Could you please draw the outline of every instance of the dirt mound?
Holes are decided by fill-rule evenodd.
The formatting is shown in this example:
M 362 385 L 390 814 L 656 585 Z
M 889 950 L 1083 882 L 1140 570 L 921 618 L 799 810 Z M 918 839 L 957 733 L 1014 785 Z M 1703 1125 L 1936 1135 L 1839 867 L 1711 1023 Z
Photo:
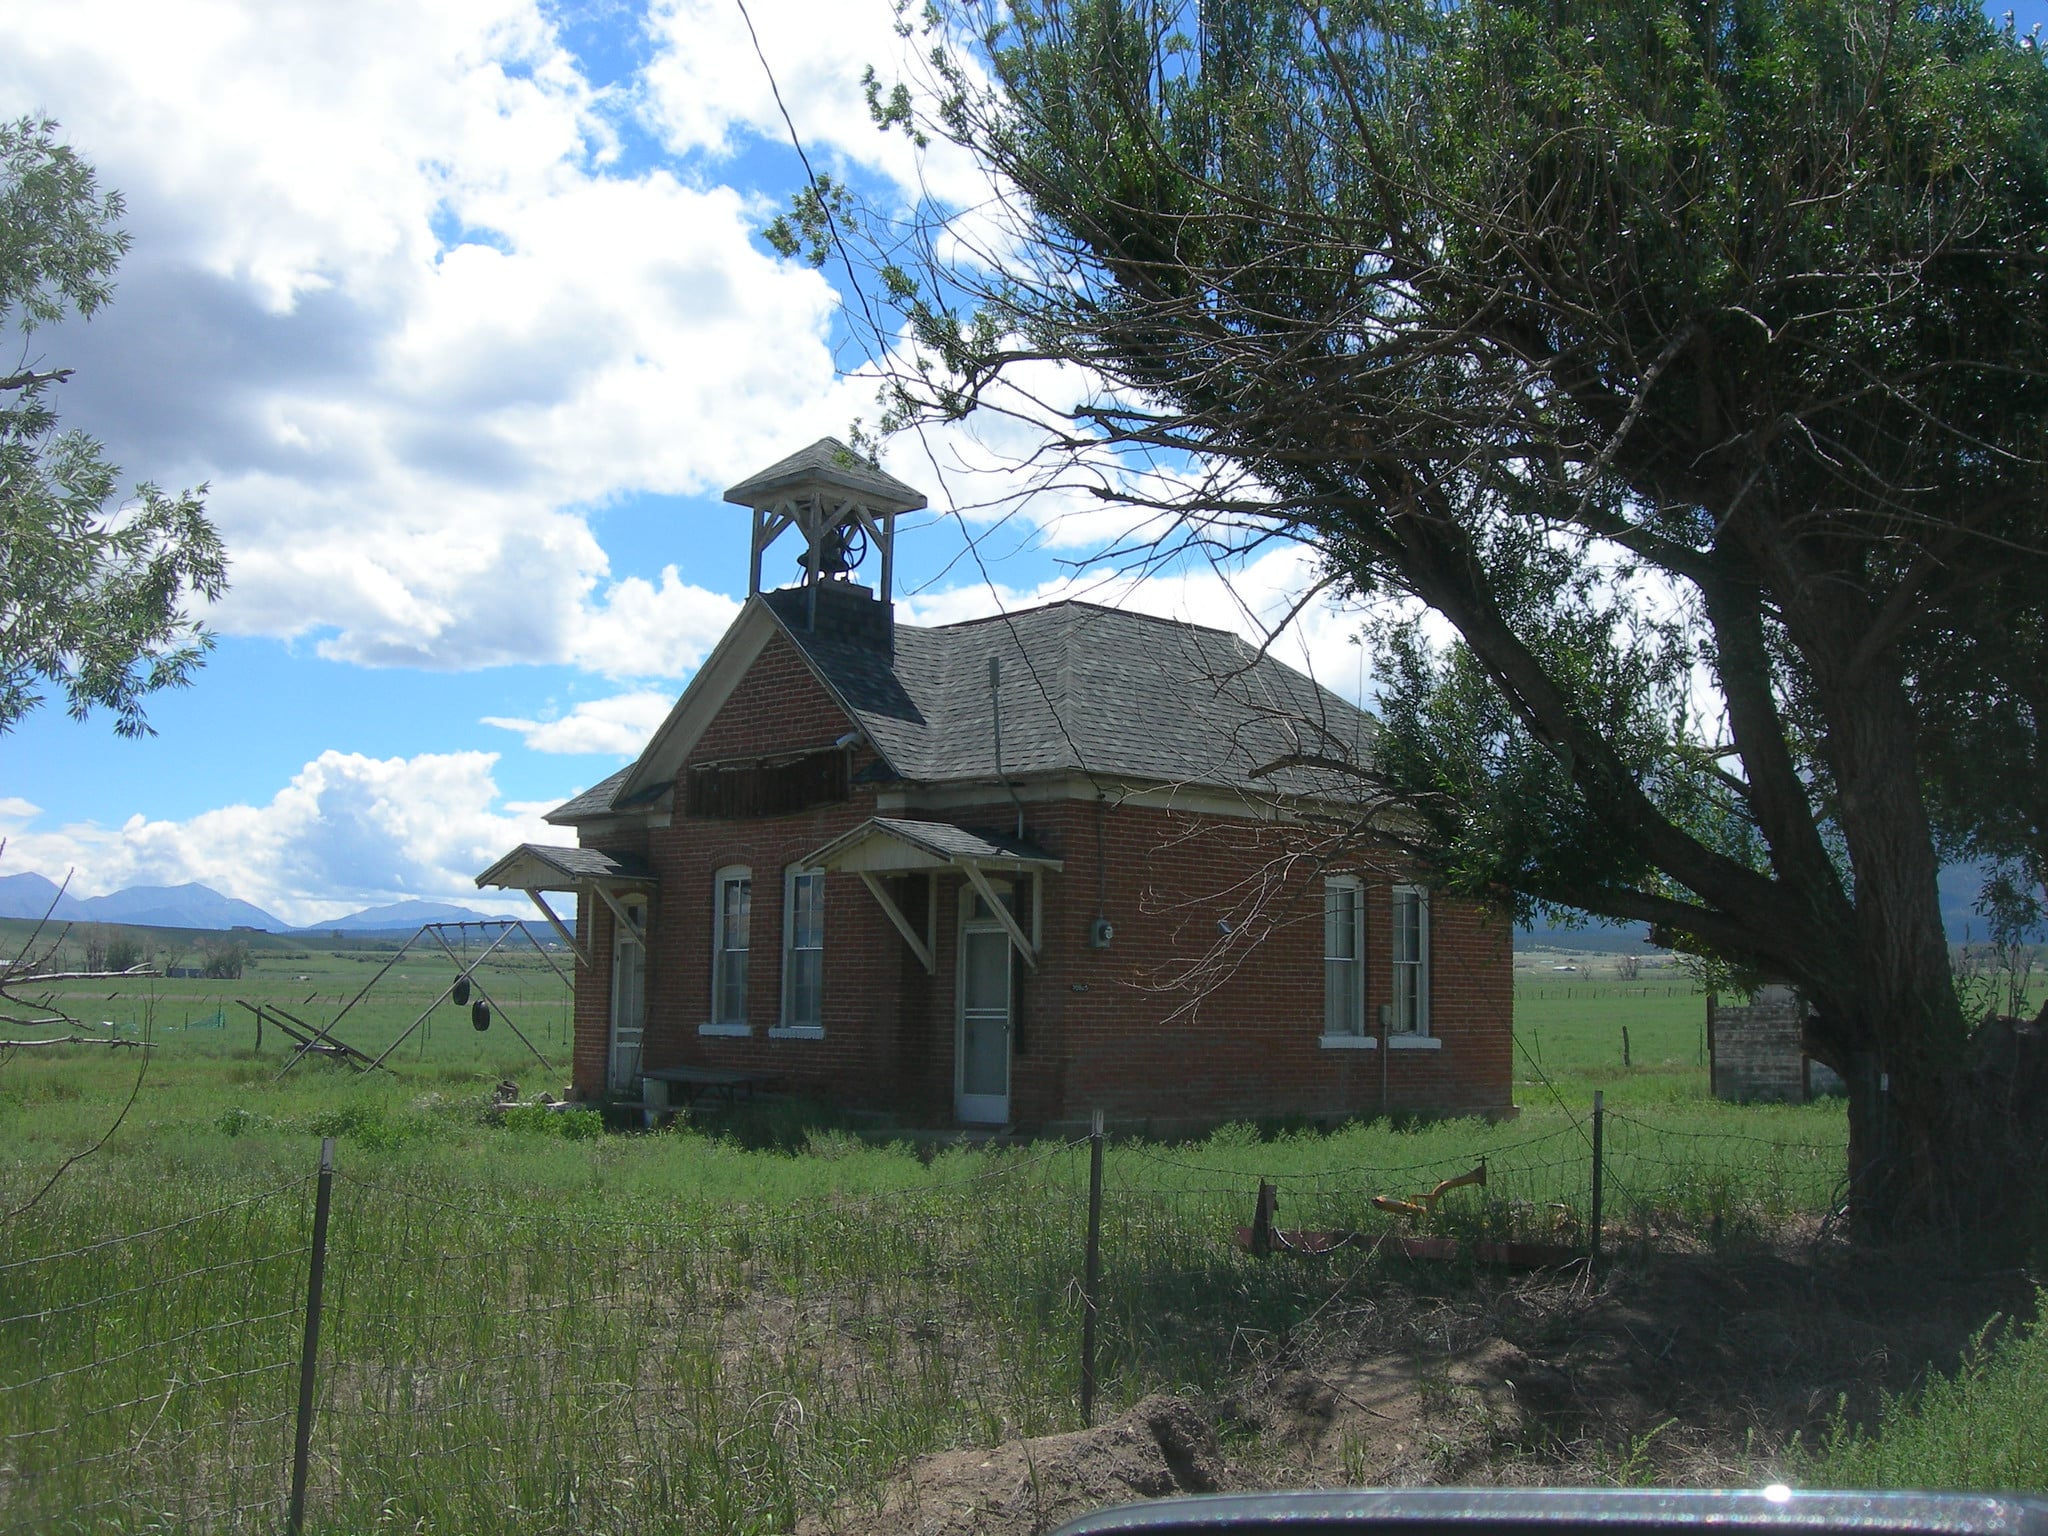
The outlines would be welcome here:
M 1140 1401 L 1129 1413 L 1093 1429 L 1006 1443 L 990 1449 L 947 1452 L 918 1459 L 890 1490 L 880 1509 L 841 1510 L 829 1521 L 807 1521 L 799 1526 L 800 1536 L 956 1536 L 1037 1536 L 1070 1518 L 1109 1505 L 1177 1494 L 1208 1492 L 1234 1486 L 1210 1424 L 1192 1404 L 1177 1397 L 1153 1396 Z
M 1185 1493 L 1291 1487 L 1644 1482 L 1720 1486 L 1769 1481 L 1789 1440 L 1824 1433 L 1840 1403 L 1862 1418 L 1933 1370 L 1950 1370 L 1989 1319 L 2031 1317 L 2034 1288 L 2020 1271 L 1963 1269 L 1952 1254 L 1852 1249 L 1810 1233 L 1780 1247 L 1621 1258 L 1602 1271 L 1505 1276 L 1386 1272 L 1324 1307 L 1314 1329 L 1268 1337 L 1214 1399 L 1153 1396 L 1099 1429 L 920 1457 L 873 1500 L 798 1527 L 811 1536 L 1038 1536 L 1077 1515 L 1109 1505 Z

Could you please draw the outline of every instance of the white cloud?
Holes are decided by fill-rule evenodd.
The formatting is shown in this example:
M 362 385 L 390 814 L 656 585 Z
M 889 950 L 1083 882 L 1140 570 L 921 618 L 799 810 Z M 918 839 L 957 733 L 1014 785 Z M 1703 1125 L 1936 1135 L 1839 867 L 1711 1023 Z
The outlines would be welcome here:
M 758 56 L 740 7 L 728 0 L 660 0 L 647 23 L 658 48 L 643 77 L 648 115 L 673 150 L 723 156 L 735 151 L 738 132 L 786 145 L 792 127 L 814 162 L 839 158 L 885 176 L 910 197 L 925 189 L 954 208 L 976 207 L 986 199 L 988 184 L 968 155 L 940 140 L 920 152 L 901 131 L 877 129 L 868 108 L 861 77 L 872 66 L 885 91 L 900 80 L 913 86 L 930 71 L 921 61 L 931 44 L 917 29 L 907 38 L 896 35 L 897 9 L 889 0 L 750 0 L 747 7 L 761 46 Z
M 578 704 L 568 715 L 548 721 L 501 717 L 483 717 L 482 724 L 521 733 L 529 750 L 559 754 L 637 754 L 644 747 L 675 702 L 671 694 L 643 691 Z
M 134 884 L 200 883 L 256 904 L 293 923 L 311 923 L 363 907 L 417 898 L 447 900 L 488 909 L 504 909 L 504 901 L 474 888 L 474 875 L 518 842 L 558 840 L 531 805 L 500 806 L 492 773 L 497 754 L 470 752 L 383 759 L 330 750 L 307 764 L 265 805 L 229 805 L 177 821 L 132 817 L 118 828 L 83 822 L 48 831 L 20 826 L 9 837 L 8 866 L 61 878 L 66 869 L 77 869 L 73 895 L 99 894 Z
M 67 420 L 101 434 L 118 461 L 160 480 L 210 481 L 209 504 L 234 554 L 233 589 L 214 619 L 226 632 L 322 636 L 323 655 L 363 663 L 469 667 L 507 662 L 568 662 L 620 676 L 619 608 L 661 608 L 645 675 L 676 675 L 703 646 L 685 601 L 701 571 L 619 586 L 585 513 L 626 492 L 691 495 L 722 485 L 789 450 L 790 421 L 831 392 L 835 373 L 825 334 L 837 301 L 820 275 L 773 259 L 752 238 L 762 210 L 733 187 L 687 185 L 665 170 L 616 171 L 611 116 L 623 104 L 586 83 L 536 0 L 456 0 L 422 10 L 399 0 L 155 3 L 86 0 L 35 9 L 0 52 L 0 100 L 47 105 L 107 184 L 127 193 L 134 244 L 114 306 L 48 340 L 79 371 L 66 396 Z
M 665 567 L 658 585 L 634 576 L 607 588 L 601 604 L 584 604 L 568 642 L 569 655 L 578 665 L 609 677 L 681 677 L 694 670 L 737 616 L 741 605 L 735 599 L 682 581 L 675 566 Z

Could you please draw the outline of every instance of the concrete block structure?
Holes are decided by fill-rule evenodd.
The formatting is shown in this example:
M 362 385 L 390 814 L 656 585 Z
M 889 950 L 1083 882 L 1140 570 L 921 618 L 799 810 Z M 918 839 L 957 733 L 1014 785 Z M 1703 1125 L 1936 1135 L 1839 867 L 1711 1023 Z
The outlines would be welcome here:
M 1803 1047 L 1803 1026 L 1808 1007 L 1789 986 L 1770 985 L 1759 988 L 1746 1006 L 1730 1004 L 1711 994 L 1707 1000 L 1711 1091 L 1716 1098 L 1736 1102 L 1804 1103 L 1823 1087 L 1811 1078 L 1822 1073 L 1832 1086 L 1840 1082 L 1826 1067 L 1808 1061 Z

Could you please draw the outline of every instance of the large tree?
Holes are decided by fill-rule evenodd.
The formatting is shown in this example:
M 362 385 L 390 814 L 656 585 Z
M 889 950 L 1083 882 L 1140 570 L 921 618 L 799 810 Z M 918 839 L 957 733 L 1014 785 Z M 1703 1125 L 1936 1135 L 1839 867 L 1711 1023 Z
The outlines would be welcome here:
M 2036 694 L 2048 573 L 2048 69 L 1969 1 L 1914 7 L 1843 0 L 1204 0 L 973 0 L 935 14 L 932 95 L 873 92 L 878 119 L 961 144 L 990 171 L 1000 203 L 922 245 L 863 226 L 915 342 L 896 377 L 896 420 L 971 412 L 1024 366 L 1058 359 L 1101 385 L 1057 426 L 1069 448 L 1166 454 L 1160 503 L 1208 538 L 1232 528 L 1304 539 L 1350 591 L 1383 599 L 1384 772 L 1406 797 L 1443 882 L 1529 910 L 1547 904 L 1651 923 L 1727 960 L 1795 982 L 1816 1007 L 1809 1048 L 1849 1078 L 1855 1201 L 1870 1230 L 1943 1221 L 1994 1229 L 2037 1195 L 2039 1131 L 1989 1125 L 1936 896 L 1941 841 L 2039 829 L 2033 714 L 1983 705 Z M 846 234 L 859 215 L 835 187 L 802 196 L 782 236 Z M 1402 618 L 1427 608 L 1457 632 L 1445 647 Z
M 55 685 L 75 718 L 99 706 L 112 711 L 118 735 L 148 733 L 143 699 L 158 689 L 186 684 L 212 641 L 186 606 L 195 597 L 213 601 L 225 588 L 226 561 L 219 538 L 205 515 L 201 490 L 172 496 L 145 482 L 124 502 L 117 492 L 119 473 L 90 435 L 60 429 L 52 398 L 72 370 L 44 367 L 32 351 L 33 332 L 70 314 L 88 318 L 110 298 L 110 277 L 127 245 L 118 193 L 99 193 L 91 166 L 55 137 L 55 124 L 44 118 L 0 122 L 0 339 L 16 343 L 13 362 L 0 361 L 0 703 L 0 735 L 7 731 Z

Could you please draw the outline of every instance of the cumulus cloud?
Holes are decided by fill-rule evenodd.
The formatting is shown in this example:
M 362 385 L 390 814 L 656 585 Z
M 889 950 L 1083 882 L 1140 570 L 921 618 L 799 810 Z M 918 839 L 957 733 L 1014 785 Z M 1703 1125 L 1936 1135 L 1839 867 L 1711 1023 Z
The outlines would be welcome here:
M 624 493 L 699 494 L 787 452 L 790 419 L 830 392 L 835 374 L 825 335 L 837 301 L 823 277 L 772 258 L 752 238 L 762 210 L 736 188 L 690 184 L 664 169 L 619 170 L 614 125 L 628 104 L 586 82 L 537 0 L 456 0 L 424 10 L 392 0 L 336 8 L 316 0 L 167 7 L 130 0 L 83 0 L 39 9 L 0 52 L 0 100 L 47 105 L 108 184 L 127 194 L 135 244 L 114 306 L 41 342 L 78 371 L 64 398 L 67 420 L 102 435 L 116 460 L 160 480 L 210 481 L 209 504 L 235 555 L 233 591 L 214 619 L 226 632 L 320 636 L 323 654 L 357 663 L 469 667 L 511 662 L 567 662 L 613 673 L 620 645 L 603 637 L 609 615 L 648 585 L 617 584 L 587 513 Z M 654 648 L 702 649 L 689 622 L 669 617 Z M 682 572 L 649 600 L 672 609 L 702 573 Z M 691 664 L 663 653 L 644 669 L 661 676 Z
M 223 806 L 180 821 L 133 817 L 118 827 L 81 823 L 38 831 L 32 805 L 14 800 L 0 810 L 14 821 L 8 837 L 8 869 L 33 869 L 55 878 L 74 868 L 73 895 L 98 894 L 136 884 L 201 883 L 264 908 L 291 922 L 311 923 L 362 907 L 419 898 L 501 909 L 505 903 L 475 889 L 474 875 L 517 842 L 552 840 L 536 806 L 501 806 L 492 773 L 497 754 L 469 752 L 382 759 L 329 750 L 301 769 L 267 804 Z
M 630 755 L 639 753 L 664 719 L 675 700 L 670 694 L 642 691 L 581 703 L 566 715 L 546 721 L 492 716 L 481 719 L 483 724 L 520 733 L 528 749 L 545 753 Z
M 921 60 L 931 43 L 915 30 L 909 38 L 897 35 L 897 8 L 887 0 L 750 0 L 748 7 L 760 45 L 759 58 L 745 16 L 728 0 L 658 0 L 647 24 L 656 49 L 642 77 L 647 114 L 675 152 L 725 156 L 735 151 L 744 135 L 787 144 L 791 125 L 809 153 L 843 160 L 884 176 L 910 198 L 927 192 L 954 208 L 973 208 L 986 201 L 989 185 L 969 156 L 941 140 L 920 151 L 902 132 L 878 130 L 868 109 L 862 76 L 871 66 L 884 86 L 921 81 L 929 72 Z
M 600 602 L 583 604 L 566 648 L 577 665 L 609 677 L 681 677 L 694 670 L 737 616 L 741 604 L 735 599 L 682 581 L 675 565 L 665 567 L 657 584 L 635 577 L 608 586 Z

